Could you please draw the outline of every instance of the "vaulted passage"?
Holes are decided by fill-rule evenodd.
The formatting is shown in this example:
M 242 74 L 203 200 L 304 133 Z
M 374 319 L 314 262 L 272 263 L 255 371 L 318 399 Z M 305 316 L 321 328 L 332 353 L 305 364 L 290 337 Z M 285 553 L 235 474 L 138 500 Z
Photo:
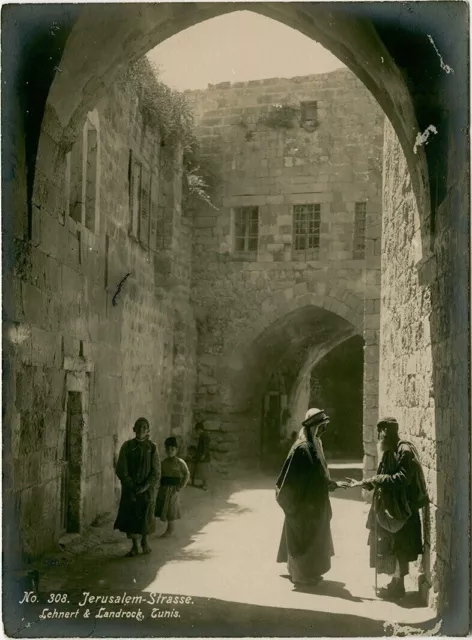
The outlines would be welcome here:
M 324 449 L 329 459 L 361 459 L 364 453 L 363 432 L 363 368 L 364 364 L 363 359 L 363 341 L 359 336 L 354 336 L 329 352 L 311 371 L 310 380 L 310 406 L 323 407 L 328 413 L 331 419 L 329 428 L 323 438 Z
M 243 460 L 260 460 L 265 468 L 275 470 L 280 466 L 286 441 L 292 431 L 300 429 L 300 419 L 308 408 L 308 396 L 299 393 L 300 375 L 304 369 L 320 359 L 334 347 L 353 335 L 357 331 L 347 320 L 327 310 L 313 306 L 305 306 L 284 316 L 267 328 L 243 349 L 239 350 L 236 358 L 232 362 L 232 368 L 224 379 L 222 393 L 227 399 L 227 404 L 216 418 L 202 412 L 209 419 L 211 428 L 215 429 L 216 458 L 227 464 Z M 357 455 L 362 458 L 362 449 Z M 220 456 L 218 448 L 225 454 Z
M 308 357 L 313 358 L 319 357 L 354 333 L 355 329 L 347 320 L 327 310 L 311 306 L 307 306 L 292 312 L 270 326 L 247 347 L 241 369 L 236 375 L 232 390 L 232 404 L 237 409 L 244 410 L 252 408 L 258 404 L 263 390 L 272 376 L 283 377 L 286 395 L 291 395 L 297 377 Z
M 257 3 L 237 6 L 277 21 L 322 44 L 346 65 L 351 91 L 368 95 L 355 115 L 359 123 L 377 109 L 386 123 L 369 116 L 364 132 L 354 133 L 350 154 L 378 127 L 381 138 L 361 172 L 364 189 L 379 185 L 378 193 L 356 193 L 350 173 L 340 187 L 327 171 L 326 149 L 354 170 L 354 162 L 336 146 L 340 117 L 349 132 L 355 104 L 327 81 L 319 106 L 312 94 L 298 97 L 306 144 L 288 144 L 289 132 L 280 133 L 255 117 L 236 124 L 226 109 L 269 108 L 274 100 L 257 96 L 253 106 L 254 87 L 215 86 L 200 94 L 199 133 L 207 149 L 225 147 L 218 164 L 221 180 L 215 194 L 221 217 L 209 206 L 190 207 L 182 189 L 184 154 L 178 141 L 166 145 L 149 124 L 144 98 L 128 75 L 129 64 L 172 35 L 237 8 L 231 3 L 130 4 L 6 6 L 3 12 L 4 121 L 3 224 L 4 314 L 4 484 L 5 543 L 13 569 L 54 545 L 64 529 L 75 533 L 115 508 L 114 467 L 118 450 L 138 415 L 149 415 L 159 447 L 171 432 L 185 445 L 194 419 L 203 418 L 212 434 L 217 462 L 253 457 L 271 459 L 277 435 L 289 434 L 311 399 L 324 394 L 338 426 L 342 392 L 335 398 L 329 384 L 338 348 L 349 350 L 359 378 L 359 344 L 363 340 L 363 433 L 365 474 L 376 469 L 375 422 L 381 413 L 396 415 L 403 435 L 417 445 L 424 464 L 431 502 L 424 514 L 426 548 L 416 576 L 423 596 L 443 617 L 442 632 L 460 636 L 467 628 L 469 569 L 469 496 L 464 488 L 469 466 L 470 422 L 468 358 L 470 351 L 468 283 L 469 279 L 468 124 L 466 6 L 461 3 L 415 3 L 400 12 L 396 3 Z M 335 455 L 359 450 L 358 394 L 351 439 L 327 442 Z M 80 443 L 71 457 L 63 447 L 66 436 Z M 289 89 L 309 90 L 295 77 Z M 341 252 L 334 261 L 328 240 Z M 343 401 L 355 403 L 350 388 Z M 270 176 L 271 158 L 280 164 Z M 332 132 L 322 130 L 332 116 Z

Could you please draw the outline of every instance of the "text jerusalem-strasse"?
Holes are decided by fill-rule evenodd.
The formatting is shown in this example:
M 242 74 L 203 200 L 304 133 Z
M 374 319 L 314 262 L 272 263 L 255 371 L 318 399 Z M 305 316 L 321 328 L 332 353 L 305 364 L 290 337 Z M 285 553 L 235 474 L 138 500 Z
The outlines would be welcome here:
M 125 592 L 120 595 L 93 595 L 89 592 L 82 592 L 83 598 L 79 605 L 81 607 L 88 606 L 92 604 L 147 604 L 151 605 L 156 604 L 192 604 L 192 596 L 167 595 L 160 593 L 146 593 L 142 595 L 130 595 Z

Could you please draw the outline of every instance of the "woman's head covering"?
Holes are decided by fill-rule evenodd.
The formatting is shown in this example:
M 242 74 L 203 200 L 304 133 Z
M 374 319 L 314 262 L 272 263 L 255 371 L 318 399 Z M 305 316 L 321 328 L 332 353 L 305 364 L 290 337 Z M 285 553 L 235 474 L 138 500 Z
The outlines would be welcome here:
M 301 423 L 305 427 L 312 427 L 323 424 L 327 424 L 329 421 L 329 417 L 324 410 L 315 408 L 311 408 L 306 412 L 305 420 Z
M 387 434 L 390 435 L 398 436 L 399 426 L 397 420 L 393 417 L 385 417 L 378 421 L 377 426 L 377 430 L 378 432 L 382 431 L 386 431 Z
M 177 448 L 178 447 L 177 440 L 175 437 L 169 437 L 167 438 L 166 439 L 164 444 L 168 449 L 169 447 L 173 447 Z
M 144 424 L 143 425 L 147 428 L 148 432 L 150 430 L 150 426 L 149 422 L 146 418 L 142 417 L 140 417 L 135 423 L 133 429 L 133 431 L 137 432 L 138 425 Z

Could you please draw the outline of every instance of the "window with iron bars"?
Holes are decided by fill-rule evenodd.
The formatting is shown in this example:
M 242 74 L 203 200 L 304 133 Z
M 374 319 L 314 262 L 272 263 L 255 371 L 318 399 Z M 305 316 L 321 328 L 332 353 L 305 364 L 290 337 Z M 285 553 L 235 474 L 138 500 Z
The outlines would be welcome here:
M 297 260 L 316 260 L 319 258 L 320 236 L 321 204 L 303 204 L 301 205 L 294 205 L 293 209 L 294 227 L 293 250 L 293 257 Z
M 243 256 L 250 258 L 255 258 L 257 254 L 259 233 L 259 210 L 257 206 L 248 206 L 244 207 L 238 207 L 234 209 L 234 253 Z
M 366 241 L 365 243 L 366 221 L 366 202 L 355 202 L 354 234 L 353 245 L 353 255 L 354 259 L 364 259 L 365 255 Z

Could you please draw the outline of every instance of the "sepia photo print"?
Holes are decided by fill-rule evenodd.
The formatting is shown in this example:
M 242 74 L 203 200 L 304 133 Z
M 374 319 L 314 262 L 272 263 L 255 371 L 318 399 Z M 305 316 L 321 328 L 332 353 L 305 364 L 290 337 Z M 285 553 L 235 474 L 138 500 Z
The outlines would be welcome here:
M 469 5 L 465 1 L 209 2 L 11 3 L 2 6 L 3 620 L 5 637 L 368 637 L 424 635 L 466 636 L 470 628 L 471 403 L 470 398 Z

